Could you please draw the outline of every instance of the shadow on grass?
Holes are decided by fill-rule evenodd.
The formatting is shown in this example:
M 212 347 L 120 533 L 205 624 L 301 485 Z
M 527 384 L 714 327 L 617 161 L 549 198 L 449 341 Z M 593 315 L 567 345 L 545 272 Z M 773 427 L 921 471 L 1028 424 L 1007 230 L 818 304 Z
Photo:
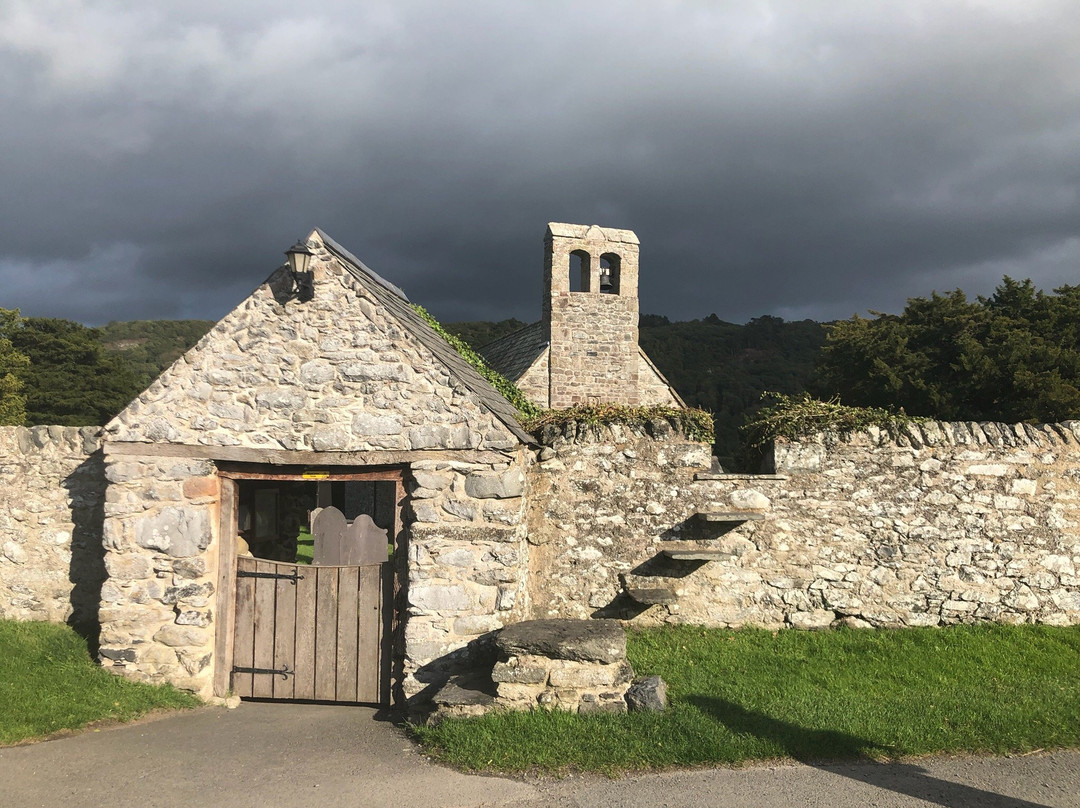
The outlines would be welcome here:
M 993 808 L 1048 808 L 1043 805 L 934 777 L 922 767 L 913 764 L 867 760 L 896 754 L 890 747 L 843 732 L 809 729 L 756 712 L 748 710 L 735 703 L 712 697 L 692 696 L 687 701 L 736 733 L 751 735 L 774 744 L 790 757 L 807 765 L 879 788 L 942 806 Z M 862 758 L 857 763 L 844 764 L 823 762 L 842 758 Z

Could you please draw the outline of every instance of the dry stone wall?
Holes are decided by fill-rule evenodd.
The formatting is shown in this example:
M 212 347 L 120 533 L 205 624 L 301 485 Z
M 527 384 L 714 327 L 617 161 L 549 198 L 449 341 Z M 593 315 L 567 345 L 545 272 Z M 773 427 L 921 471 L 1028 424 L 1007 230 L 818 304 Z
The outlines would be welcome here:
M 97 620 L 98 597 L 104 574 L 101 540 L 101 516 L 105 490 L 98 428 L 43 426 L 0 428 L 0 617 L 7 619 L 61 621 L 92 628 Z
M 708 473 L 704 449 L 674 434 L 660 439 L 623 427 L 571 429 L 546 438 L 549 445 L 531 474 L 538 496 L 530 507 L 531 618 L 613 616 L 649 623 L 683 622 L 713 625 L 819 628 L 842 623 L 855 626 L 939 625 L 982 620 L 1068 624 L 1080 622 L 1080 425 L 924 424 L 893 436 L 874 430 L 842 439 L 834 434 L 775 446 L 776 475 L 719 475 Z M 728 531 L 695 520 L 696 512 L 726 512 L 760 515 Z M 717 560 L 673 560 L 661 553 L 675 544 L 722 552 Z M 646 606 L 620 594 L 627 587 L 670 591 L 668 603 Z

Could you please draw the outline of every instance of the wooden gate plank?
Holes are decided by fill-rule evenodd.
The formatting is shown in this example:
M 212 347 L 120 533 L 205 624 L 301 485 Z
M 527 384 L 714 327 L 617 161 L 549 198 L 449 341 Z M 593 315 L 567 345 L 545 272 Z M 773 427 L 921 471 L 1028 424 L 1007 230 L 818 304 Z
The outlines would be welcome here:
M 292 673 L 285 678 L 275 675 L 272 682 L 273 699 L 294 699 L 295 679 L 295 628 L 296 606 L 296 585 L 300 582 L 280 578 L 276 581 L 275 604 L 275 615 L 273 668 L 279 670 L 287 667 Z M 275 565 L 278 572 L 284 574 L 303 574 L 304 567 L 294 564 L 283 563 Z
M 294 698 L 298 699 L 311 700 L 315 698 L 315 649 L 316 627 L 317 568 L 301 566 L 300 569 L 303 579 L 297 581 L 296 592 L 294 663 L 295 667 L 294 686 Z
M 358 605 L 357 597 L 359 568 L 354 566 L 339 568 L 339 610 L 338 617 L 336 685 L 336 700 L 352 702 L 357 701 L 357 667 Z
M 238 578 L 236 582 L 236 601 L 234 621 L 235 628 L 232 665 L 252 668 L 254 659 L 254 590 L 255 578 Z M 234 693 L 242 697 L 252 697 L 252 674 L 234 673 L 231 678 L 231 688 Z M 256 561 L 251 558 L 243 557 L 237 559 L 237 570 L 255 571 Z
M 336 696 L 336 673 L 338 590 L 338 567 L 312 567 L 317 573 L 316 633 L 315 642 L 315 700 L 334 700 Z
M 359 568 L 357 601 L 360 618 L 359 622 L 358 659 L 358 678 L 357 701 L 375 703 L 380 702 L 381 643 L 382 627 L 381 609 L 382 603 L 382 572 L 391 568 L 387 562 L 379 565 L 370 565 Z
M 254 668 L 272 668 L 274 660 L 274 603 L 276 588 L 276 580 L 256 577 L 255 582 L 254 613 Z M 273 676 L 269 674 L 253 674 L 252 696 L 256 698 L 270 698 L 273 694 Z M 256 571 L 260 573 L 276 573 L 276 565 L 272 562 L 257 560 Z

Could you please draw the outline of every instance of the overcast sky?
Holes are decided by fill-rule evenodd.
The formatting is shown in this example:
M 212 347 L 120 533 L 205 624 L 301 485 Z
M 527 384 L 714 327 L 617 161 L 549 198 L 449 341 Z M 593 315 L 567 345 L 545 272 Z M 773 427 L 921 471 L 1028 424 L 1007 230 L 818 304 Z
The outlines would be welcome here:
M 1076 0 L 793 0 L 773 2 L 626 0 L 417 2 L 200 0 L 105 2 L 0 0 L 0 307 L 99 324 L 110 320 L 221 317 L 274 270 L 297 237 L 318 226 L 445 321 L 539 317 L 543 234 L 549 220 L 633 229 L 641 240 L 641 310 L 683 320 L 716 314 L 735 323 L 764 314 L 821 320 L 902 308 L 907 297 L 954 289 L 986 295 L 1005 274 L 1047 287 L 1080 283 L 1080 6 Z

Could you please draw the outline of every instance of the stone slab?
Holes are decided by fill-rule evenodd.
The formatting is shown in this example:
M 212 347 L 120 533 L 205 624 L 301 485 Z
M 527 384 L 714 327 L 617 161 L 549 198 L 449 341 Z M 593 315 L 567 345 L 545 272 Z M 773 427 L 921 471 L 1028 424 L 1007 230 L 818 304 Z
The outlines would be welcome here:
M 592 620 L 550 619 L 527 621 L 511 625 L 503 629 L 495 640 L 499 649 L 505 656 L 532 655 L 576 661 L 596 661 L 606 663 L 617 662 L 626 658 L 626 637 L 624 629 L 616 622 L 611 620 Z
M 700 521 L 712 524 L 725 524 L 727 523 L 736 524 L 748 521 L 759 521 L 765 519 L 765 513 L 754 511 L 719 511 L 717 512 L 699 512 L 694 515 Z
M 673 590 L 663 588 L 627 588 L 626 592 L 632 599 L 644 605 L 670 605 L 676 603 L 677 597 Z

